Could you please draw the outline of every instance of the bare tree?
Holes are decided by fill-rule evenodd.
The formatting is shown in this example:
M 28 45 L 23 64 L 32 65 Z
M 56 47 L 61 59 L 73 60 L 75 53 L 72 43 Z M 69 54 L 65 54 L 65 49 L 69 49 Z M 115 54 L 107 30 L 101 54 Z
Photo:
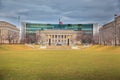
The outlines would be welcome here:
M 7 39 L 10 45 L 12 43 L 17 43 L 18 41 L 18 33 L 16 32 L 8 31 Z
M 118 41 L 119 39 L 118 43 L 120 47 L 120 27 L 119 25 L 118 32 Z
M 92 43 L 93 42 L 92 35 L 86 34 L 84 34 L 82 38 L 82 43 Z
M 99 33 L 96 33 L 93 38 L 93 42 L 94 44 L 98 44 L 99 42 Z
M 35 43 L 36 39 L 35 35 L 33 34 L 27 34 L 26 37 L 26 42 L 29 43 Z
M 1 29 L 0 32 L 0 44 L 2 44 L 2 40 Z

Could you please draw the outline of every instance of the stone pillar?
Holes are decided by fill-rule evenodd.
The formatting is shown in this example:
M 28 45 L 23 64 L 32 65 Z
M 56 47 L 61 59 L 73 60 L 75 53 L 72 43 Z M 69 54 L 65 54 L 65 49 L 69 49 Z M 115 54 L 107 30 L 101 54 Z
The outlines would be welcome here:
M 51 43 L 51 35 L 48 35 L 48 44 L 50 47 Z
M 65 35 L 65 40 L 67 46 L 67 35 Z
M 64 44 L 66 44 L 65 33 L 63 36 Z

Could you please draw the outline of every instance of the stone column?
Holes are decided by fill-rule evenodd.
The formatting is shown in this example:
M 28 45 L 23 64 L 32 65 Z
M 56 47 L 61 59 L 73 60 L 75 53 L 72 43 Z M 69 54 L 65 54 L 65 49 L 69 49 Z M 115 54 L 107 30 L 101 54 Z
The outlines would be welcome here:
M 51 36 L 49 34 L 48 39 L 48 43 L 50 47 L 51 44 Z

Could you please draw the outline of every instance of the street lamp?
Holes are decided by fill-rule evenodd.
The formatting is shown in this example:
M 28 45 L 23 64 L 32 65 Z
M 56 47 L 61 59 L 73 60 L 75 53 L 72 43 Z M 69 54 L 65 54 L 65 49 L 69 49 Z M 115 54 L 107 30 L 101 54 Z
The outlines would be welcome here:
M 114 29 L 115 33 L 114 37 L 115 41 L 115 46 L 117 46 L 117 36 L 116 25 L 116 19 L 117 15 L 115 13 L 114 18 L 114 27 L 115 31 Z

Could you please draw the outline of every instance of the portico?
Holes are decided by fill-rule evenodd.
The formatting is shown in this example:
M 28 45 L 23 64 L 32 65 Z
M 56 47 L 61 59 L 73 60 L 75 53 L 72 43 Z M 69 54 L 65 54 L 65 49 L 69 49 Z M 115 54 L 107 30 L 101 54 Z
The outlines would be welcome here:
M 74 44 L 75 44 L 76 40 L 77 42 L 76 38 L 79 36 L 82 36 L 82 31 L 78 31 L 68 30 L 46 30 L 42 31 L 37 31 L 37 37 L 38 41 L 40 44 L 53 45 L 69 45 L 67 46 Z
M 48 34 L 47 37 L 48 37 L 47 42 L 50 46 L 51 44 L 56 45 L 64 45 L 62 44 L 67 45 L 68 45 L 73 42 L 72 41 L 71 37 L 72 39 L 72 34 L 55 34 L 57 35 L 52 34 Z

